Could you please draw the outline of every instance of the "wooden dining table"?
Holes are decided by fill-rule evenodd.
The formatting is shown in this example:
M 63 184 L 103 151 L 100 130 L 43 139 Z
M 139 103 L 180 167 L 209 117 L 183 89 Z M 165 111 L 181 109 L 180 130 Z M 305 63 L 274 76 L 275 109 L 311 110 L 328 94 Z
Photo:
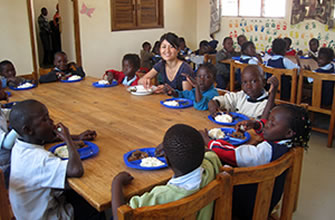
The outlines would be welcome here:
M 9 90 L 12 94 L 10 101 L 19 101 L 27 99 L 35 99 L 43 103 L 47 106 L 51 117 L 55 123 L 62 122 L 67 126 L 72 134 L 78 134 L 87 129 L 97 130 L 97 138 L 93 141 L 99 148 L 99 154 L 83 161 L 85 173 L 81 178 L 68 178 L 69 186 L 83 197 L 99 212 L 111 207 L 111 184 L 113 179 L 119 172 L 127 171 L 135 178 L 130 184 L 124 187 L 124 193 L 127 198 L 147 191 L 157 184 L 164 184 L 173 174 L 171 170 L 167 168 L 159 170 L 149 171 L 139 170 L 127 167 L 123 159 L 124 154 L 135 149 L 150 147 L 155 147 L 162 142 L 163 137 L 168 128 L 175 124 L 180 123 L 186 124 L 198 129 L 223 127 L 208 120 L 208 111 L 198 111 L 193 108 L 179 109 L 170 109 L 161 105 L 160 101 L 170 97 L 163 94 L 156 94 L 144 96 L 131 95 L 123 85 L 106 88 L 96 88 L 91 85 L 99 79 L 87 77 L 83 81 L 72 83 L 64 83 L 60 82 L 41 84 L 36 88 L 28 90 L 17 91 Z M 252 138 L 256 137 L 255 133 L 251 131 Z M 56 144 L 52 144 L 45 147 L 48 148 Z

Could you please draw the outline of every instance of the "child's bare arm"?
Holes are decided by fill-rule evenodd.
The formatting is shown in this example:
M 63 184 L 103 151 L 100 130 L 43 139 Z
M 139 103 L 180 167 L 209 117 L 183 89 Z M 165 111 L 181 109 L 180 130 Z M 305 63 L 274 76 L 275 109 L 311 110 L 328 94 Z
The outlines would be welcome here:
M 300 61 L 300 59 L 298 55 L 296 53 L 295 57 L 297 64 L 301 69 L 302 67 Z
M 123 192 L 122 188 L 124 185 L 128 185 L 133 179 L 133 178 L 129 173 L 125 172 L 121 172 L 116 176 L 115 176 L 112 182 L 112 205 L 113 219 L 116 220 L 118 219 L 117 213 L 117 209 L 121 206 L 126 203 Z
M 83 132 L 78 135 L 71 135 L 71 138 L 74 140 L 93 140 L 95 139 L 97 135 L 96 131 L 92 130 L 87 130 Z
M 268 79 L 267 83 L 270 84 L 269 95 L 267 103 L 263 111 L 261 118 L 263 119 L 267 119 L 269 116 L 271 109 L 274 107 L 275 103 L 275 97 L 278 89 L 279 83 L 278 79 L 274 76 L 273 76 Z
M 56 132 L 57 136 L 66 143 L 68 151 L 69 156 L 68 161 L 66 173 L 67 177 L 80 177 L 83 175 L 84 171 L 83 165 L 74 143 L 70 135 L 68 128 L 66 127 L 61 123 L 60 123 L 55 127 L 57 127 Z

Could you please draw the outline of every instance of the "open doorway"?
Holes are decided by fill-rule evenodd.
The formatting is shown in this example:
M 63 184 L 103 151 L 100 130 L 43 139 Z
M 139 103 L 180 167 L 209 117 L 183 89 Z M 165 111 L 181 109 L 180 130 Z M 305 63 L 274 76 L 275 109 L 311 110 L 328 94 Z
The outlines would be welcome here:
M 49 68 L 53 66 L 53 54 L 58 51 L 61 50 L 67 53 L 69 61 L 75 61 L 81 66 L 81 53 L 79 31 L 78 0 L 30 0 L 32 6 L 31 9 L 33 29 L 31 31 L 35 33 L 35 51 L 37 51 L 36 61 L 39 65 L 39 73 L 42 74 L 48 72 Z M 43 14 L 41 19 L 45 19 L 45 24 L 49 24 L 51 32 L 48 38 L 47 46 L 48 46 L 47 50 L 43 48 L 43 37 L 40 33 L 41 26 L 38 21 L 39 17 L 42 13 L 41 8 L 46 8 L 48 12 Z M 58 6 L 58 13 L 57 10 L 57 4 Z M 46 51 L 48 54 L 45 56 Z

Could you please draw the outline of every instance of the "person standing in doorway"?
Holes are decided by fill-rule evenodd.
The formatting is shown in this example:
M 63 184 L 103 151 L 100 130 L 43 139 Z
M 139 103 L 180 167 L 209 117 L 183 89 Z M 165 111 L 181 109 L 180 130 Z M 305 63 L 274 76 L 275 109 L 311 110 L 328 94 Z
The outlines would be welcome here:
M 46 66 L 50 65 L 51 63 L 51 46 L 50 37 L 51 31 L 47 17 L 48 13 L 48 11 L 44 6 L 41 10 L 41 13 L 39 17 L 38 16 L 38 21 L 40 32 L 40 38 L 42 43 L 44 55 L 43 56 L 43 65 Z

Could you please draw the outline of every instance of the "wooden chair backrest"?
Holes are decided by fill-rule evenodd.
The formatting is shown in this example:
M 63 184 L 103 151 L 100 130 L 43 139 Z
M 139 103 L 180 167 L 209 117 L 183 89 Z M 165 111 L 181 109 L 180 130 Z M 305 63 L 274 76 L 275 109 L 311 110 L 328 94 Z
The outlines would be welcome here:
M 205 54 L 204 57 L 204 63 L 210 63 L 214 65 L 216 64 L 216 54 Z
M 291 84 L 290 98 L 289 102 L 292 103 L 296 103 L 297 90 L 298 76 L 298 69 L 285 69 L 268 67 L 264 65 L 262 65 L 262 68 L 264 72 L 264 74 L 267 73 L 271 74 L 276 76 L 279 81 L 279 84 L 278 91 L 276 95 L 276 100 L 279 100 L 279 102 L 281 101 L 280 96 L 281 84 L 282 86 L 281 80 L 281 76 L 283 75 L 287 76 L 291 76 L 292 79 Z M 288 100 L 284 100 L 282 101 L 286 101 Z
M 6 188 L 5 183 L 4 175 L 1 169 L 0 170 L 0 220 L 8 220 L 13 219 L 13 215 L 10 204 L 8 194 L 8 192 Z
M 241 73 L 242 73 L 242 72 L 247 65 L 248 67 L 248 64 L 245 64 L 238 61 L 232 60 L 230 62 L 230 91 L 235 91 L 235 74 L 237 69 L 240 69 Z
M 288 171 L 286 176 L 284 189 L 282 202 L 282 206 L 280 219 L 292 219 L 292 214 L 295 209 L 300 181 L 301 167 L 303 152 L 303 148 L 299 147 L 295 147 L 287 153 L 277 160 L 265 165 L 253 167 L 239 167 L 235 168 L 223 166 L 222 170 L 231 174 L 231 187 L 230 194 L 224 197 L 229 205 L 222 207 L 225 211 L 225 219 L 230 220 L 231 218 L 232 208 L 233 186 L 245 184 L 249 184 L 258 183 L 257 191 L 252 220 L 257 220 L 268 219 L 268 214 L 270 206 L 275 178 L 279 176 L 287 170 Z
M 322 89 L 323 81 L 331 81 L 335 83 L 335 74 L 319 73 L 314 72 L 307 70 L 301 70 L 299 77 L 298 87 L 297 102 L 298 104 L 302 103 L 303 87 L 304 78 L 307 77 L 313 78 L 312 93 L 312 98 L 311 103 L 308 103 L 308 110 L 314 112 L 318 112 L 324 114 L 330 115 L 330 121 L 328 129 L 323 129 L 315 127 L 312 127 L 313 130 L 324 133 L 328 134 L 328 141 L 327 146 L 331 148 L 334 134 L 335 114 L 335 85 L 334 88 L 331 109 L 325 108 L 321 106 L 322 93 Z
M 305 77 L 308 77 L 313 78 L 312 93 L 312 101 L 310 105 L 309 103 L 308 110 L 318 112 L 325 114 L 331 115 L 332 111 L 334 111 L 335 109 L 335 95 L 333 98 L 332 108 L 330 109 L 322 108 L 321 105 L 322 83 L 324 81 L 333 81 L 335 84 L 335 74 L 319 73 L 314 72 L 307 70 L 301 70 L 299 78 L 298 87 L 297 104 L 301 103 L 302 99 L 303 83 Z M 335 91 L 335 86 L 334 88 L 334 93 Z
M 133 209 L 127 205 L 124 205 L 118 208 L 118 216 L 119 220 L 137 220 L 141 219 L 145 220 L 154 219 L 170 219 L 177 220 L 179 219 L 192 220 L 196 219 L 198 211 L 200 210 L 215 200 L 214 220 L 222 219 L 224 215 L 222 207 L 225 205 L 223 197 L 228 193 L 227 190 L 230 190 L 229 186 L 231 185 L 229 181 L 230 181 L 229 174 L 225 172 L 218 174 L 216 179 L 211 182 L 206 186 L 197 192 L 189 196 L 179 200 L 172 202 L 160 205 L 151 206 Z

